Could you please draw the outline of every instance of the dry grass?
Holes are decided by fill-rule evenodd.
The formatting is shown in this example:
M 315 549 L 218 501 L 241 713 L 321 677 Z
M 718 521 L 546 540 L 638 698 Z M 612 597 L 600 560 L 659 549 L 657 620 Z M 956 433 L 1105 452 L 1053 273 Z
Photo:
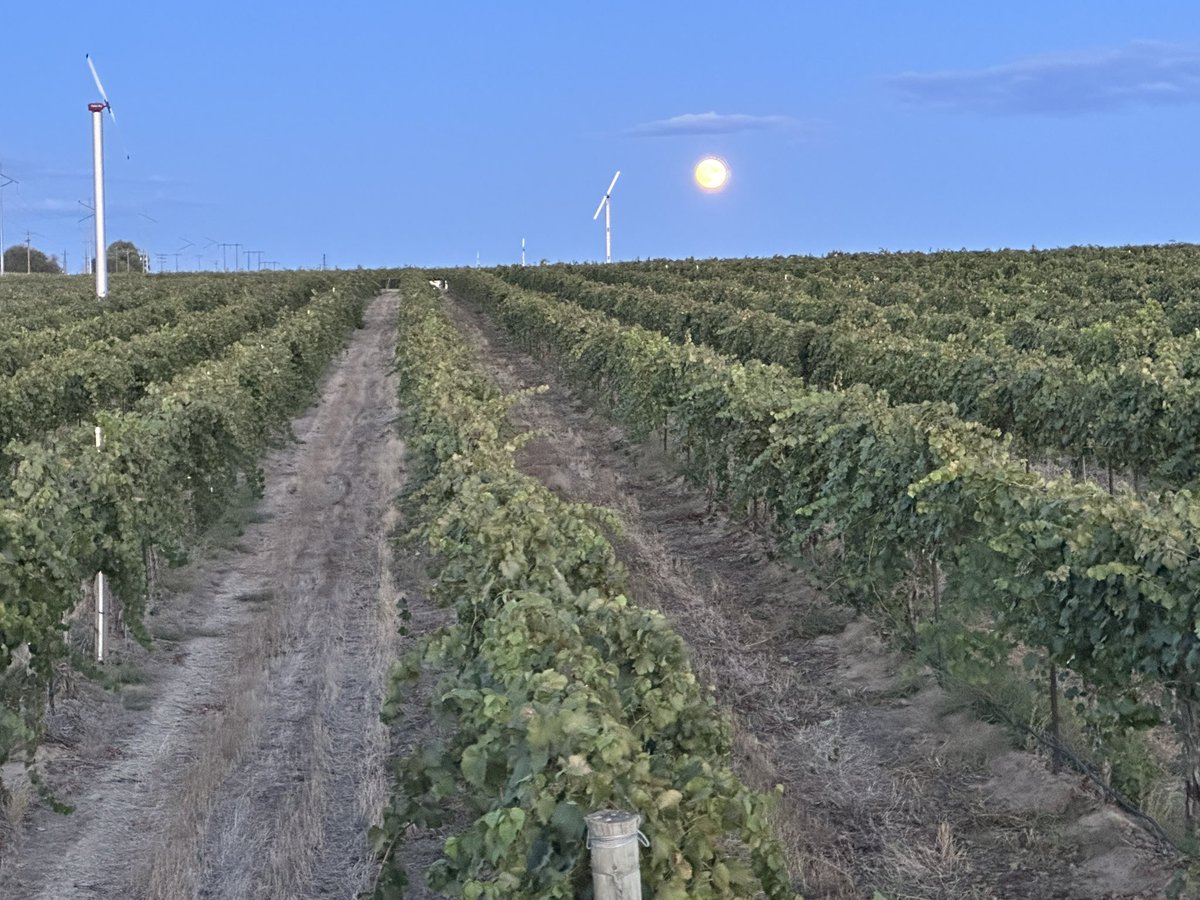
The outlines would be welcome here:
M 6 826 L 10 833 L 14 832 L 20 827 L 36 798 L 36 794 L 32 784 L 27 780 L 23 780 L 5 792 L 0 806 Z
M 241 756 L 247 744 L 256 738 L 261 722 L 262 662 L 269 658 L 279 639 L 270 623 L 283 621 L 263 616 L 250 634 L 248 644 L 238 660 L 234 675 L 225 692 L 228 703 L 219 711 L 182 784 L 177 787 L 175 804 L 167 827 L 150 858 L 149 868 L 143 880 L 147 897 L 168 899 L 195 895 L 198 889 L 197 861 L 216 793 L 231 767 Z
M 191 896 L 202 882 L 216 884 L 226 896 L 300 896 L 310 892 L 326 845 L 343 837 L 326 833 L 331 815 L 344 818 L 349 810 L 333 810 L 339 804 L 362 807 L 363 798 L 341 796 L 359 789 L 363 778 L 377 783 L 365 789 L 377 806 L 386 742 L 379 739 L 376 721 L 392 638 L 384 630 L 389 598 L 380 550 L 386 535 L 373 516 L 386 510 L 398 477 L 400 444 L 393 436 L 360 460 L 372 469 L 351 478 L 344 468 L 347 454 L 361 453 L 365 434 L 339 418 L 373 400 L 385 405 L 395 392 L 390 378 L 372 386 L 346 369 L 333 376 L 329 391 L 346 393 L 324 419 L 318 416 L 304 446 L 304 463 L 282 508 L 248 512 L 245 518 L 268 524 L 274 539 L 258 549 L 253 569 L 277 579 L 271 587 L 247 587 L 233 594 L 233 602 L 258 609 L 243 631 L 233 677 L 223 693 L 226 699 L 181 787 L 180 799 L 144 880 L 149 897 Z M 351 729 L 365 751 L 360 753 L 332 733 L 346 724 L 336 720 L 363 698 L 341 696 L 344 679 L 360 686 L 364 671 L 369 713 Z M 344 504 L 349 487 L 358 480 L 380 489 Z M 350 852 L 336 862 L 344 870 L 364 854 Z M 359 540 L 369 540 L 375 556 L 360 553 Z M 377 609 L 364 615 L 359 607 L 364 599 Z M 346 879 L 364 884 L 368 873 Z M 390 349 L 383 350 L 379 365 L 390 359 Z M 228 530 L 242 538 L 241 527 Z

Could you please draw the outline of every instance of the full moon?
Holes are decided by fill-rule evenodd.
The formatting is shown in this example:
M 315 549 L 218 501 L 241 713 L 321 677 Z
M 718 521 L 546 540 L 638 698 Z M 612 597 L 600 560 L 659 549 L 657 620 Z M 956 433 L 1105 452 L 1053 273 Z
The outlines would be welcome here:
M 694 176 L 697 183 L 701 188 L 707 191 L 717 191 L 723 188 L 729 179 L 729 167 L 723 160 L 716 157 L 706 157 L 697 164 L 694 171 Z

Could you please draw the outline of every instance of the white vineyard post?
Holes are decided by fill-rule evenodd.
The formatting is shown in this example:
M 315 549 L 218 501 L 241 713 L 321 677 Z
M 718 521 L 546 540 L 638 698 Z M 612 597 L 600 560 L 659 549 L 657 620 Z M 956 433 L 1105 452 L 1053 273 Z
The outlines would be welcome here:
M 95 577 L 96 609 L 96 633 L 95 650 L 97 662 L 103 662 L 105 657 L 106 617 L 105 592 L 105 577 L 103 571 L 98 571 Z M 102 450 L 103 442 L 103 436 L 101 426 L 95 426 L 95 442 L 98 453 Z
M 639 829 L 642 816 L 630 812 L 615 810 L 602 810 L 586 815 L 585 820 L 588 830 L 587 845 L 591 852 L 591 866 L 593 878 L 594 900 L 641 900 L 642 896 L 638 844 L 649 845 Z

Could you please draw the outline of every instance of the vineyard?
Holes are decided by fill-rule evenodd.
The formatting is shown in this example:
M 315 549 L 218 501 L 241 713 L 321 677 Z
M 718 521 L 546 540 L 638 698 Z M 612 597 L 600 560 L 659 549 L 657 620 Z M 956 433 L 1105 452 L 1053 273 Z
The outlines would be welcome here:
M 34 737 L 57 663 L 73 652 L 70 620 L 82 598 L 80 584 L 103 570 L 122 603 L 122 620 L 134 635 L 145 638 L 142 615 L 149 587 L 147 566 L 155 555 L 182 560 L 192 537 L 218 516 L 240 482 L 258 483 L 257 459 L 285 422 L 310 396 L 324 366 L 358 316 L 374 285 L 360 278 L 300 275 L 266 282 L 196 278 L 159 281 L 114 295 L 110 308 L 71 285 L 47 296 L 27 280 L 5 304 L 9 373 L 0 378 L 4 466 L 10 474 L 0 494 L 0 594 L 4 599 L 0 632 L 0 666 L 5 667 L 3 720 L 0 724 L 0 761 Z M 97 453 L 95 429 L 103 436 L 103 449 Z
M 1200 683 L 1196 603 L 1197 541 L 1200 518 L 1190 490 L 1196 415 L 1187 413 L 1197 388 L 1184 361 L 1195 335 L 1172 335 L 1163 306 L 1150 295 L 1185 291 L 1188 280 L 1162 285 L 1157 270 L 1139 254 L 1137 265 L 1108 273 L 1116 284 L 1141 273 L 1150 283 L 1105 296 L 1097 313 L 1072 292 L 1075 327 L 1104 333 L 1111 351 L 1085 368 L 1056 337 L 1062 355 L 1011 348 L 1026 319 L 1005 322 L 1005 303 L 985 287 L 978 315 L 996 315 L 993 332 L 974 322 L 972 336 L 939 341 L 908 336 L 924 305 L 954 308 L 940 288 L 912 298 L 913 308 L 858 298 L 854 319 L 875 318 L 874 330 L 840 320 L 825 325 L 799 317 L 822 306 L 797 288 L 770 295 L 736 280 L 788 275 L 820 294 L 836 291 L 816 275 L 737 263 L 712 264 L 711 281 L 672 263 L 573 271 L 512 269 L 495 276 L 464 272 L 457 290 L 493 308 L 509 329 L 533 345 L 554 352 L 572 378 L 597 387 L 611 410 L 643 435 L 659 434 L 686 456 L 691 474 L 716 496 L 765 516 L 778 539 L 798 552 L 817 542 L 836 545 L 838 570 L 910 643 L 950 674 L 979 679 L 1025 648 L 1024 666 L 1044 672 L 1054 708 L 1061 681 L 1089 718 L 1117 730 L 1173 721 L 1181 750 L 1185 825 L 1193 829 L 1200 802 Z M 834 282 L 844 291 L 883 280 L 870 270 L 892 260 L 863 258 L 863 268 Z M 1107 487 L 1083 477 L 1089 458 L 1107 467 Z M 1075 468 L 1078 476 L 1045 477 L 1045 466 Z M 995 276 L 985 264 L 969 274 L 988 285 Z M 1073 327 L 1070 320 L 1041 329 L 1048 336 Z M 1060 294 L 1033 314 L 1048 317 Z M 1103 328 L 1087 325 L 1089 317 L 1106 315 Z M 1069 269 L 1070 252 L 1054 261 Z
M 76 882 L 70 848 L 107 842 L 111 830 L 62 761 L 63 704 L 116 666 L 93 664 L 92 577 L 103 571 L 117 604 L 118 659 L 141 660 L 165 699 L 100 733 L 104 752 L 68 752 L 113 795 L 128 781 L 188 798 L 154 821 L 129 803 L 110 868 L 87 869 L 104 896 L 314 896 L 568 898 L 592 896 L 585 814 L 609 806 L 641 815 L 643 886 L 657 900 L 767 896 L 1150 896 L 1194 890 L 1188 856 L 1200 824 L 1200 363 L 1200 249 L 1179 246 L 985 253 L 886 254 L 521 267 L 123 278 L 101 302 L 74 278 L 5 278 L 0 288 L 0 578 L 0 755 L 4 808 L 13 808 L 18 760 L 45 802 L 33 824 L 0 826 L 0 891 L 48 897 Z M 918 776 L 904 767 L 925 753 L 917 697 L 994 725 L 1024 777 L 1075 798 L 1051 813 L 982 812 L 983 753 Z M 1121 808 L 1124 884 L 1061 835 L 1109 804 Z M 902 674 L 874 696 L 844 678 L 853 634 Z M 669 550 L 648 484 L 658 471 L 682 506 Z M 227 555 L 195 554 L 232 515 L 248 517 Z M 197 626 L 162 662 L 162 617 L 185 622 L 193 605 Z M 866 757 L 893 794 L 877 800 L 848 767 Z M 39 852 L 22 827 L 48 833 L 44 873 L 12 861 Z M 199 587 L 172 588 L 176 569 Z M 665 575 L 646 560 L 671 555 Z

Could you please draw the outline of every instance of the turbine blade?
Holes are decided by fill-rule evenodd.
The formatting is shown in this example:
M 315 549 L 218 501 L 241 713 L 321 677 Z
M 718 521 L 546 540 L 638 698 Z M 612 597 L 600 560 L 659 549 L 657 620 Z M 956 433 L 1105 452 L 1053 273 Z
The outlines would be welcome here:
M 610 196 L 620 174 L 620 170 L 617 170 L 611 183 L 606 193 L 606 197 Z
M 607 192 L 602 198 L 593 217 L 593 221 L 597 220 L 600 213 L 603 209 L 606 202 L 608 202 L 609 198 Z
M 102 84 L 95 66 L 89 54 L 85 54 L 85 58 L 100 94 L 106 105 L 108 105 L 111 113 L 111 105 Z

